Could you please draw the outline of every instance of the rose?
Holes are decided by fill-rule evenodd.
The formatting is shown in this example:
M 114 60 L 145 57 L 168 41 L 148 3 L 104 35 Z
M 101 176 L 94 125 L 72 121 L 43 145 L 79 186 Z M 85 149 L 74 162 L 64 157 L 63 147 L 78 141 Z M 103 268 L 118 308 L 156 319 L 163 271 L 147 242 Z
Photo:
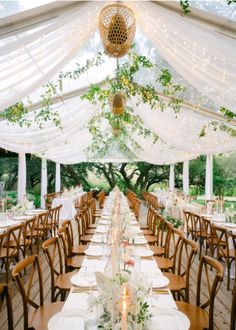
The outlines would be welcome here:
M 133 261 L 135 260 L 129 259 L 126 263 L 125 261 L 125 265 L 129 266 L 134 267 L 135 262 Z
M 128 240 L 124 240 L 123 243 L 123 247 L 131 246 L 130 245 L 130 244 Z

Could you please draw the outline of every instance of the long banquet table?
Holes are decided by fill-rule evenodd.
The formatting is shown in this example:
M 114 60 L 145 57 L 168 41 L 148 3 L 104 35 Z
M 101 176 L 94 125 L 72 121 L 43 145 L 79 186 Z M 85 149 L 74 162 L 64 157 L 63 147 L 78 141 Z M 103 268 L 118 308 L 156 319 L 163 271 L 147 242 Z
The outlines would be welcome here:
M 60 318 L 60 313 L 52 318 L 49 322 L 48 330 L 61 330 L 67 327 L 71 330 L 76 329 L 86 329 L 93 330 L 97 329 L 96 310 L 91 312 L 89 302 L 99 293 L 94 287 L 92 293 L 82 287 L 73 285 L 61 313 L 65 315 L 65 318 Z M 164 286 L 159 290 L 153 289 L 147 300 L 151 307 L 154 314 L 157 310 L 159 314 L 158 319 L 154 319 L 150 325 L 150 329 L 180 330 L 188 329 L 190 324 L 189 320 L 183 313 L 179 312 L 168 286 Z M 104 228 L 108 222 L 111 206 L 110 198 L 108 198 L 105 203 L 103 210 L 103 214 L 98 223 L 97 229 L 89 246 L 87 251 L 102 248 L 103 253 L 97 257 L 86 254 L 81 268 L 76 276 L 81 280 L 86 279 L 86 275 L 88 271 L 93 273 L 98 271 L 105 273 L 109 267 L 109 254 L 105 255 L 109 248 L 104 239 Z M 145 279 L 150 282 L 159 276 L 163 277 L 161 271 L 158 267 L 153 257 L 145 257 L 136 256 L 136 262 L 134 266 L 135 271 L 142 273 Z M 139 234 L 134 240 L 134 256 L 137 251 L 151 251 L 143 235 Z M 139 228 L 138 224 L 134 216 L 129 209 L 129 213 L 135 226 Z M 126 199 L 123 199 L 122 208 L 128 210 L 128 204 Z M 184 322 L 185 328 L 178 324 L 178 322 Z M 73 320 L 69 321 L 69 317 L 72 312 Z M 179 320 L 172 316 L 178 313 Z M 88 321 L 83 322 L 83 317 Z M 145 244 L 139 245 L 140 241 Z M 73 311 L 76 311 L 74 316 Z M 82 318 L 78 315 L 83 316 Z

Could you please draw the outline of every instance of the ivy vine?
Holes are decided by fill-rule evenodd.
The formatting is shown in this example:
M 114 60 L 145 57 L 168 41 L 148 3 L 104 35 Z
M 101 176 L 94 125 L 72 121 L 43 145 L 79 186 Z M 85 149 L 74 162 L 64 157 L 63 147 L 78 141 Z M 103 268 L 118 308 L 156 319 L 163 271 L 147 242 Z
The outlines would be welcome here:
M 191 12 L 190 7 L 189 0 L 180 0 L 180 5 L 182 9 L 184 14 L 186 15 Z M 227 4 L 228 5 L 232 5 L 230 4 L 236 3 L 236 0 L 225 0 Z

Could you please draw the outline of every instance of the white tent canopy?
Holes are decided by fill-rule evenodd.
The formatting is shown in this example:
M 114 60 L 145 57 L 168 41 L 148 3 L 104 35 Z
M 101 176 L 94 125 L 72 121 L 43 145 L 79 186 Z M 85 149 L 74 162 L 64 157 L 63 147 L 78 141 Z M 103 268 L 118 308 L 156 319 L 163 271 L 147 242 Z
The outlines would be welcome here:
M 179 77 L 191 87 L 191 91 L 199 93 L 206 98 L 212 106 L 209 110 L 199 111 L 199 105 L 194 106 L 184 103 L 181 110 L 177 116 L 170 108 L 162 112 L 158 109 L 152 109 L 146 104 L 136 106 L 136 99 L 128 100 L 129 104 L 142 119 L 146 127 L 160 137 L 154 145 L 152 139 L 132 134 L 127 141 L 127 146 L 135 155 L 135 160 L 159 164 L 170 164 L 195 158 L 199 155 L 228 152 L 236 148 L 236 138 L 223 131 L 208 129 L 206 136 L 199 138 L 200 131 L 204 125 L 222 117 L 216 110 L 223 106 L 236 113 L 235 103 L 236 99 L 236 42 L 232 35 L 236 36 L 234 30 L 235 24 L 231 23 L 229 35 L 219 33 L 219 25 L 217 28 L 191 19 L 191 15 L 184 17 L 179 13 L 167 8 L 156 2 L 129 2 L 136 15 L 138 26 L 150 41 L 150 52 L 152 56 L 157 51 Z M 94 33 L 97 27 L 97 17 L 105 2 L 98 2 L 79 2 L 57 16 L 19 31 L 4 34 L 0 40 L 0 111 L 29 96 L 37 103 L 43 84 L 57 75 L 70 62 L 83 60 L 83 48 Z M 89 120 L 101 109 L 97 106 L 81 100 L 78 91 L 65 100 L 56 102 L 53 107 L 59 114 L 63 126 L 62 130 L 50 122 L 46 122 L 42 130 L 35 124 L 28 128 L 10 124 L 5 121 L 0 121 L 0 147 L 19 153 L 32 153 L 59 163 L 71 164 L 89 160 L 87 150 L 93 139 L 87 127 Z M 129 161 L 126 155 L 122 154 L 116 146 L 111 153 L 101 159 L 95 155 L 93 161 Z M 89 71 L 87 75 L 65 87 L 67 92 L 85 87 L 91 80 Z M 100 81 L 106 77 L 107 69 L 113 70 L 115 62 L 108 59 L 104 70 L 97 74 L 99 68 L 91 72 L 92 80 L 96 77 Z M 133 149 L 131 138 L 141 146 L 138 150 Z M 108 123 L 104 120 L 102 128 L 111 131 Z M 138 32 L 135 41 L 138 45 L 142 42 L 139 38 L 141 32 Z M 144 78 L 140 75 L 137 82 L 142 83 Z M 236 125 L 233 120 L 228 125 Z M 97 47 L 93 53 L 96 55 Z

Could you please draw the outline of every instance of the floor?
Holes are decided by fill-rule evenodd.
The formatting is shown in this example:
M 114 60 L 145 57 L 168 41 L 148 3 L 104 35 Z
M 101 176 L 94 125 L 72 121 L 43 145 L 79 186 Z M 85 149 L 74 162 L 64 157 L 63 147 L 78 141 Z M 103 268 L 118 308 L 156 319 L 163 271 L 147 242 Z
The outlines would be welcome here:
M 227 291 L 226 284 L 226 277 L 225 277 L 215 300 L 214 314 L 215 329 L 222 330 L 226 330 L 230 329 L 230 311 L 231 305 L 232 291 Z M 23 330 L 23 313 L 22 302 L 21 298 L 16 289 L 13 283 L 10 284 L 14 316 L 14 320 L 15 330 Z M 40 258 L 42 268 L 43 276 L 44 291 L 45 303 L 50 303 L 50 272 L 44 256 L 41 253 Z M 190 300 L 193 304 L 195 301 L 196 283 L 198 263 L 198 256 L 197 256 L 192 266 L 190 282 Z M 3 306 L 3 310 L 0 314 L 0 330 L 7 330 L 7 317 L 5 308 Z M 38 290 L 36 278 L 33 287 L 33 293 L 37 300 L 38 297 Z M 145 221 L 146 213 L 146 207 L 142 206 L 141 211 L 141 221 Z M 206 287 L 204 282 L 202 290 L 204 296 L 207 292 Z M 232 289 L 234 281 L 231 279 L 231 289 Z M 0 281 L 2 281 L 3 275 L 0 274 Z

